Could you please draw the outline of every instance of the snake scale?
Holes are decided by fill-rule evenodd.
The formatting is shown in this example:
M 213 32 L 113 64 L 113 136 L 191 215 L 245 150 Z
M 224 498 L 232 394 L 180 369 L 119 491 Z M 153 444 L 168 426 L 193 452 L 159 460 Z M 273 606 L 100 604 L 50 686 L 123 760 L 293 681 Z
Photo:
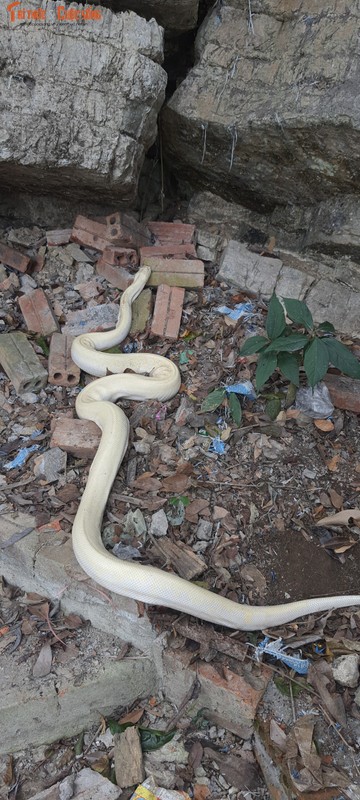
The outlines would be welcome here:
M 303 615 L 330 609 L 360 604 L 360 595 L 314 598 L 281 605 L 252 607 L 245 604 L 239 604 L 158 568 L 120 560 L 106 550 L 101 540 L 101 524 L 109 493 L 127 448 L 129 436 L 129 423 L 125 414 L 115 403 L 119 398 L 166 401 L 178 392 L 181 380 L 179 370 L 172 361 L 161 356 L 148 353 L 114 354 L 100 352 L 118 344 L 128 335 L 131 324 L 131 306 L 147 282 L 151 269 L 144 267 L 139 269 L 134 280 L 121 297 L 118 321 L 115 330 L 80 335 L 73 341 L 72 358 L 81 369 L 99 379 L 88 384 L 79 394 L 76 401 L 76 410 L 79 418 L 94 421 L 102 431 L 100 444 L 91 466 L 87 483 L 74 521 L 72 537 L 75 556 L 86 573 L 100 585 L 118 594 L 153 605 L 159 605 L 187 613 L 207 621 L 242 630 L 259 630 L 289 622 Z

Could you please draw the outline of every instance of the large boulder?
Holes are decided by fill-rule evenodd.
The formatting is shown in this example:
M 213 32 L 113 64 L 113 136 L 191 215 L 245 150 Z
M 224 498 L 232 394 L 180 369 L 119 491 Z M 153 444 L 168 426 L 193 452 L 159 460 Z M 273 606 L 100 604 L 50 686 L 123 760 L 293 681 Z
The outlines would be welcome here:
M 163 136 L 164 150 L 170 163 L 176 167 L 182 179 L 236 202 L 241 202 L 259 210 L 270 210 L 278 203 L 311 205 L 342 193 L 350 194 L 358 190 L 360 179 L 360 111 L 358 43 L 359 13 L 357 7 L 341 0 L 324 9 L 324 3 L 297 0 L 262 0 L 224 0 L 215 5 L 200 29 L 197 40 L 197 63 L 173 95 L 163 113 Z
M 32 0 L 20 6 L 30 18 L 18 19 L 18 6 L 14 4 L 12 21 L 4 3 L 0 9 L 0 104 L 1 110 L 0 133 L 0 181 L 3 188 L 20 189 L 94 200 L 112 198 L 118 205 L 131 203 L 136 196 L 138 179 L 146 151 L 155 140 L 157 131 L 157 116 L 165 96 L 166 74 L 161 65 L 163 54 L 163 32 L 155 20 L 147 21 L 132 12 L 116 14 L 101 6 L 66 5 L 46 0 L 39 5 Z
M 167 31 L 174 33 L 182 33 L 194 29 L 197 23 L 199 0 L 111 0 L 111 7 L 115 10 L 132 10 L 148 19 L 155 17 L 156 21 Z

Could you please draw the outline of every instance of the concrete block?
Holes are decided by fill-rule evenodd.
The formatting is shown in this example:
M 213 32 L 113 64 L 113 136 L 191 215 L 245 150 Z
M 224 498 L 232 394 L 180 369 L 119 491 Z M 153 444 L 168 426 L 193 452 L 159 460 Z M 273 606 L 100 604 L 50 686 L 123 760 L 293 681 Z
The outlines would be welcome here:
M 71 349 L 73 338 L 60 333 L 54 333 L 51 338 L 48 364 L 49 378 L 49 383 L 54 385 L 67 386 L 67 387 L 77 385 L 80 379 L 80 369 L 73 361 L 71 357 Z
M 39 333 L 44 336 L 47 336 L 54 332 L 59 330 L 58 322 L 51 308 L 48 300 L 43 290 L 39 288 L 30 293 L 19 298 L 19 305 L 25 320 L 26 325 L 29 331 Z
M 0 362 L 5 372 L 8 376 L 17 393 L 21 394 L 25 392 L 34 391 L 38 391 L 47 384 L 47 373 L 24 333 L 18 332 L 7 333 L 0 336 Z
M 132 322 L 130 332 L 130 336 L 144 331 L 145 330 L 151 314 L 152 306 L 152 294 L 151 289 L 144 289 L 132 305 Z
M 7 266 L 17 270 L 25 274 L 30 262 L 30 258 L 24 255 L 17 250 L 6 245 L 0 242 L 0 261 Z
M 203 262 L 197 259 L 174 259 L 158 257 L 147 257 L 142 259 L 142 265 L 151 267 L 152 272 L 148 281 L 148 286 L 158 286 L 165 283 L 169 286 L 174 286 L 188 288 L 201 288 L 204 284 L 204 266 Z
M 100 587 L 87 576 L 78 564 L 73 553 L 71 541 L 66 534 L 35 530 L 35 521 L 30 515 L 22 513 L 2 515 L 0 534 L 1 561 L 0 572 L 8 582 L 26 591 L 36 592 L 46 597 L 59 598 L 63 610 L 67 613 L 73 612 L 90 621 L 95 628 L 132 644 L 146 653 L 158 654 L 159 646 L 156 642 L 156 635 L 146 614 L 139 610 L 136 601 L 108 592 Z M 33 532 L 9 547 L 1 547 L 12 535 L 30 527 L 34 527 Z
M 89 420 L 69 419 L 71 418 L 61 417 L 55 421 L 50 442 L 50 447 L 58 447 L 68 453 L 78 458 L 94 458 L 99 445 L 101 437 L 101 432 L 98 426 L 93 422 Z
M 181 321 L 185 290 L 183 288 L 173 287 L 166 285 L 159 285 L 157 292 L 154 313 L 150 334 L 164 338 L 177 340 Z
M 153 233 L 157 244 L 165 244 L 169 242 L 181 244 L 184 244 L 193 242 L 195 235 L 195 225 L 179 222 L 149 221 L 147 224 L 148 229 Z
M 282 265 L 282 260 L 261 256 L 248 250 L 247 245 L 234 240 L 231 240 L 223 252 L 220 262 L 220 268 L 217 276 L 217 280 L 226 282 L 241 289 L 255 294 L 260 293 L 264 298 L 269 298 L 275 289 Z
M 139 698 L 148 696 L 156 690 L 156 674 L 154 664 L 150 658 L 129 656 L 117 661 L 116 655 L 124 642 L 114 636 L 89 629 L 83 631 L 77 642 L 80 651 L 76 656 L 65 663 L 58 661 L 54 650 L 50 675 L 39 678 L 33 677 L 32 670 L 36 657 L 21 661 L 21 649 L 15 655 L 2 653 L 0 672 L 1 695 L 0 700 L 0 712 L 2 733 L 0 743 L 0 754 L 50 743 L 78 733 L 92 725 L 100 722 L 100 715 L 108 716 L 121 706 L 127 706 Z M 96 657 L 88 657 L 89 650 L 96 651 Z

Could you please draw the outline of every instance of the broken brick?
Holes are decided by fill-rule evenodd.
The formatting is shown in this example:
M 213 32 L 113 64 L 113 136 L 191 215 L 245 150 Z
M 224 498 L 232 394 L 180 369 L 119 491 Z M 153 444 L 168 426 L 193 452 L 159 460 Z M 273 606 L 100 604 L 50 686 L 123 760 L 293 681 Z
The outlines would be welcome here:
M 78 458 L 94 458 L 99 445 L 101 437 L 101 433 L 100 429 L 94 422 L 87 420 L 72 419 L 65 417 L 61 417 L 55 421 L 49 447 L 58 447 L 68 453 Z
M 48 300 L 43 290 L 39 288 L 32 292 L 19 298 L 19 305 L 25 320 L 27 327 L 29 331 L 41 334 L 47 336 L 59 329 L 58 323 L 51 308 Z
M 60 333 L 55 333 L 51 336 L 49 358 L 48 364 L 49 380 L 50 384 L 70 387 L 78 384 L 80 379 L 80 369 L 73 361 L 71 357 L 71 349 L 73 338 Z
M 177 339 L 181 322 L 182 308 L 185 294 L 184 289 L 177 287 L 171 287 L 167 285 L 162 285 L 158 287 L 153 319 L 151 327 L 151 334 L 164 338 L 173 339 Z
M 50 246 L 64 245 L 69 243 L 72 231 L 72 229 L 56 229 L 58 230 L 47 231 L 46 234 L 47 241 L 47 245 Z
M 2 334 L 0 338 L 0 362 L 5 372 L 8 376 L 18 394 L 31 391 L 38 391 L 47 384 L 47 373 L 24 333 L 20 332 L 10 332 L 12 333 Z
M 130 330 L 130 336 L 135 335 L 144 331 L 146 328 L 152 309 L 152 293 L 150 289 L 144 289 L 132 304 L 132 322 Z
M 148 257 L 181 258 L 196 258 L 197 256 L 195 245 L 191 243 L 179 243 L 170 241 L 165 244 L 154 245 L 150 247 L 144 247 L 140 248 L 140 253 L 141 265 L 143 265 L 143 259 Z
M 153 233 L 158 244 L 165 244 L 169 242 L 181 244 L 191 243 L 193 241 L 195 234 L 195 225 L 178 222 L 173 222 L 151 221 L 147 223 L 148 229 Z
M 13 273 L 10 274 L 10 275 L 3 280 L 0 284 L 0 291 L 5 292 L 19 287 L 20 283 L 18 277 Z
M 80 245 L 86 246 L 97 250 L 102 251 L 109 246 L 109 241 L 106 237 L 107 231 L 107 226 L 101 223 L 83 216 L 79 215 L 76 218 L 71 234 L 71 240 Z
M 128 248 L 118 247 L 108 247 L 103 251 L 103 256 L 104 262 L 107 262 L 109 264 L 123 267 L 130 266 L 134 268 L 138 266 L 139 260 L 136 250 Z
M 17 250 L 6 245 L 0 242 L 0 261 L 5 264 L 5 265 L 23 273 L 25 273 L 28 267 L 30 262 L 30 258 L 24 255 Z
M 348 410 L 360 415 L 360 381 L 352 378 L 328 373 L 323 379 L 329 391 L 330 397 L 333 404 L 336 408 Z
M 169 286 L 173 286 L 189 288 L 201 288 L 204 284 L 204 265 L 202 261 L 195 259 L 191 260 L 187 259 L 169 259 L 158 257 L 147 257 L 142 260 L 142 266 L 149 266 L 151 269 L 151 274 L 147 284 L 150 286 L 158 286 L 165 283 Z
M 99 287 L 96 281 L 95 280 L 84 283 L 75 284 L 74 289 L 79 292 L 82 298 L 87 302 L 93 298 L 97 297 L 99 294 Z
M 96 270 L 99 275 L 103 277 L 113 286 L 123 291 L 134 281 L 134 275 L 129 272 L 128 270 L 122 267 L 109 264 L 102 256 L 96 264 Z
M 121 212 L 117 212 L 106 217 L 107 227 L 107 237 L 112 244 L 127 247 L 134 247 L 138 248 L 144 245 L 150 245 L 152 239 L 151 234 L 145 225 L 139 222 L 129 215 Z

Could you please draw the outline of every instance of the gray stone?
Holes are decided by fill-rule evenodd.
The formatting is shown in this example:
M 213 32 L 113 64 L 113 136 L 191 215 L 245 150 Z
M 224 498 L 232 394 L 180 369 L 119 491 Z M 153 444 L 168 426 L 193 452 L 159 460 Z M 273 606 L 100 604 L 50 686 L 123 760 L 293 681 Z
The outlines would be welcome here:
M 119 311 L 119 306 L 114 303 L 96 305 L 93 307 L 66 313 L 66 325 L 61 328 L 61 333 L 71 336 L 75 336 L 96 330 L 108 330 L 116 327 Z
M 157 116 L 164 99 L 167 75 L 160 65 L 163 58 L 163 32 L 154 19 L 147 21 L 132 12 L 117 14 L 102 6 L 86 6 L 87 12 L 99 13 L 101 18 L 76 22 L 57 19 L 62 5 L 51 0 L 42 0 L 41 6 L 33 0 L 29 0 L 27 9 L 45 12 L 45 23 L 31 19 L 18 20 L 16 8 L 14 22 L 9 21 L 9 13 L 3 4 L 0 9 L 0 47 L 6 54 L 6 63 L 0 77 L 0 94 L 2 109 L 0 133 L 0 176 L 3 189 L 41 191 L 79 198 L 99 200 L 116 196 L 117 203 L 131 203 L 136 197 L 139 173 L 147 150 L 157 136 Z M 72 13 L 84 11 L 84 6 L 71 3 Z
M 341 685 L 352 688 L 357 687 L 359 680 L 359 662 L 360 660 L 358 654 L 353 653 L 351 654 L 341 656 L 335 659 L 332 665 L 332 671 L 334 679 Z
M 282 266 L 281 260 L 261 256 L 248 250 L 247 245 L 233 240 L 231 240 L 225 249 L 220 261 L 220 268 L 216 279 L 225 281 L 230 284 L 248 291 L 261 294 L 265 297 L 270 297 L 275 289 L 277 280 Z
M 195 28 L 197 23 L 199 0 L 176 0 L 176 4 L 173 0 L 115 0 L 114 10 L 132 10 L 148 19 L 155 18 L 159 24 L 165 28 L 166 32 L 175 33 L 181 33 Z
M 34 474 L 42 479 L 46 484 L 58 481 L 61 475 L 65 472 L 67 460 L 67 453 L 58 447 L 54 447 L 34 458 Z
M 76 798 L 83 800 L 119 800 L 121 793 L 121 789 L 104 777 L 90 768 L 85 767 L 75 774 L 68 776 L 63 780 L 55 784 L 51 787 L 33 796 L 30 800 L 76 800 Z
M 332 323 L 337 331 L 349 334 L 358 333 L 360 322 L 360 293 L 338 283 L 327 279 L 320 279 L 311 287 L 306 297 L 306 301 L 316 322 L 320 322 L 327 320 Z
M 205 261 L 211 262 L 215 260 L 216 255 L 216 251 L 204 246 L 198 244 L 197 249 L 197 257 L 202 260 Z
M 168 520 L 165 512 L 162 508 L 152 515 L 150 526 L 150 535 L 157 537 L 161 537 L 166 535 L 168 530 Z
M 145 533 L 147 529 L 145 520 L 143 515 L 140 509 L 137 509 L 134 511 L 129 510 L 124 520 L 123 528 L 125 532 L 131 535 L 135 535 L 142 538 Z
M 198 524 L 196 531 L 196 537 L 200 540 L 210 541 L 212 534 L 212 530 L 213 526 L 211 522 L 207 520 L 201 519 Z
M 286 297 L 295 298 L 303 301 L 307 292 L 315 281 L 315 277 L 298 269 L 283 265 L 279 273 L 278 279 L 276 283 L 276 292 L 279 297 Z
M 348 255 L 356 261 L 360 262 L 360 198 L 351 196 L 346 196 L 324 201 L 314 210 L 305 240 L 304 247 L 323 253 L 328 253 L 335 256 Z
M 358 189 L 360 177 L 358 147 L 360 127 L 360 106 L 358 102 L 358 65 L 357 61 L 359 8 L 340 0 L 329 14 L 322 14 L 318 7 L 307 12 L 300 0 L 291 3 L 281 0 L 277 4 L 253 2 L 249 5 L 248 0 L 226 0 L 220 5 L 215 3 L 200 29 L 196 43 L 196 63 L 171 98 L 162 115 L 164 151 L 182 179 L 259 210 L 272 210 L 279 202 L 308 205 Z

